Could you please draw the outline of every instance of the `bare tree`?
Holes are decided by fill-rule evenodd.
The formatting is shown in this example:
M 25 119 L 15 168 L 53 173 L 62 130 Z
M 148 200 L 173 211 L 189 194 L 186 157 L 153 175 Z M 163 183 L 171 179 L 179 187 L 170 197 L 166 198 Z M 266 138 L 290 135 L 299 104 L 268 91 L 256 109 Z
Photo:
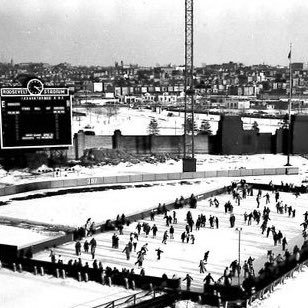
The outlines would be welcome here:
M 156 120 L 157 119 L 152 118 L 154 119 L 151 119 L 151 120 L 148 127 L 148 131 L 150 135 L 158 135 L 159 133 L 159 129 L 158 124 Z

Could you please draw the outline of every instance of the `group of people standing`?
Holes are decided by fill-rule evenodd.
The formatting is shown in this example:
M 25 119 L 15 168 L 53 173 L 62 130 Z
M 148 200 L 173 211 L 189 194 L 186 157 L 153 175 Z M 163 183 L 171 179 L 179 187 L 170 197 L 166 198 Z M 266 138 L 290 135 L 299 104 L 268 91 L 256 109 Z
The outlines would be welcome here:
M 89 249 L 90 247 L 90 252 L 92 256 L 92 259 L 95 259 L 95 253 L 97 245 L 97 243 L 94 237 L 88 242 L 87 238 L 84 242 L 83 245 L 84 251 L 85 253 L 89 253 Z M 80 256 L 81 254 L 81 241 L 77 240 L 75 244 L 75 252 L 77 256 Z

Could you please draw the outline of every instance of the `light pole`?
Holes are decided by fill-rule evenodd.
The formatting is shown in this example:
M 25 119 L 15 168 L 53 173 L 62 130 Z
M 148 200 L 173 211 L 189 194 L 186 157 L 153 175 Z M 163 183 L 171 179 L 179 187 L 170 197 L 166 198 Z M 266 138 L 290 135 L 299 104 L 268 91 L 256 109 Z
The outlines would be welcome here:
M 241 227 L 237 227 L 235 230 L 239 232 L 238 248 L 238 284 L 240 287 L 240 276 L 241 264 L 240 260 L 241 248 L 241 233 L 242 229 Z

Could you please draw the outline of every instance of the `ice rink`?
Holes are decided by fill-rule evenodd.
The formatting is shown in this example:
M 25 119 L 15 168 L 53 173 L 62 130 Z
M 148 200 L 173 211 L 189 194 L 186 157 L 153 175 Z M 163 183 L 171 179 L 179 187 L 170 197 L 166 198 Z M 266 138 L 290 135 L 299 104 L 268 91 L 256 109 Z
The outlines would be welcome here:
M 241 205 L 237 206 L 231 195 L 225 194 L 217 197 L 220 203 L 219 208 L 210 207 L 208 200 L 199 201 L 196 209 L 183 208 L 175 211 L 179 222 L 174 224 L 175 232 L 173 240 L 169 238 L 166 244 L 162 244 L 162 237 L 165 230 L 169 230 L 162 215 L 156 216 L 155 221 L 145 220 L 151 227 L 155 223 L 158 228 L 157 238 L 152 238 L 152 231 L 148 237 L 141 233 L 137 248 L 137 252 L 143 244 L 148 243 L 149 250 L 145 258 L 144 265 L 145 272 L 155 276 L 161 276 L 165 272 L 170 279 L 173 274 L 183 278 L 189 272 L 194 280 L 192 286 L 197 291 L 202 291 L 202 284 L 205 274 L 200 274 L 198 264 L 206 251 L 211 250 L 206 268 L 213 276 L 215 280 L 222 276 L 224 270 L 233 260 L 238 259 L 238 233 L 234 228 L 230 228 L 229 213 L 225 214 L 223 205 L 230 200 L 234 207 L 234 212 L 236 219 L 235 227 L 242 227 L 241 242 L 241 261 L 247 260 L 250 255 L 255 259 L 256 273 L 266 260 L 267 250 L 273 250 L 275 254 L 282 253 L 281 244 L 274 248 L 274 244 L 271 234 L 268 238 L 261 234 L 260 226 L 253 222 L 251 226 L 245 225 L 243 215 L 245 211 L 249 214 L 256 208 L 256 189 L 254 195 L 241 200 Z M 295 242 L 301 244 L 302 240 L 299 236 L 301 232 L 300 224 L 303 220 L 303 214 L 306 210 L 308 195 L 302 195 L 297 198 L 291 193 L 281 193 L 280 197 L 283 202 L 296 208 L 296 217 L 292 218 L 285 214 L 277 214 L 274 199 L 274 194 L 271 193 L 271 202 L 269 206 L 271 210 L 269 224 L 275 226 L 277 231 L 280 230 L 287 239 L 291 251 Z M 121 268 L 134 268 L 135 272 L 139 273 L 140 269 L 134 265 L 136 261 L 136 253 L 132 253 L 130 260 L 126 260 L 126 256 L 122 251 L 129 240 L 130 233 L 136 231 L 136 223 L 132 223 L 129 227 L 124 227 L 124 234 L 120 236 L 119 249 L 111 248 L 111 238 L 114 232 L 109 232 L 96 235 L 97 245 L 95 258 L 106 266 Z M 194 244 L 181 242 L 180 235 L 185 230 L 186 222 L 186 213 L 190 209 L 195 222 L 199 214 L 205 214 L 207 218 L 206 228 L 202 228 L 198 231 L 194 229 L 193 233 L 196 239 Z M 61 256 L 64 262 L 76 258 L 75 251 L 75 243 L 69 243 L 56 248 L 56 254 Z M 209 227 L 208 219 L 212 215 L 219 218 L 219 229 Z M 45 260 L 49 260 L 49 251 L 36 254 L 34 258 Z M 82 252 L 82 259 L 86 262 L 92 263 L 91 254 Z M 157 260 L 156 251 L 160 247 L 163 251 L 161 260 Z M 262 198 L 260 207 L 261 213 L 265 204 L 265 198 Z

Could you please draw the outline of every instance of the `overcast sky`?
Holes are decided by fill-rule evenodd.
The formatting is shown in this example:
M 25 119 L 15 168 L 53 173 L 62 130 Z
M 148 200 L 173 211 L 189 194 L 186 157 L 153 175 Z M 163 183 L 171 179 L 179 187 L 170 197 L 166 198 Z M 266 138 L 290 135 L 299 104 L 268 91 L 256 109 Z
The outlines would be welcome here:
M 136 63 L 143 65 L 168 64 L 166 63 L 180 64 L 184 62 L 184 0 L 0 0 L 0 61 L 9 60 L 12 56 L 15 63 L 33 61 L 47 62 L 53 64 L 61 62 L 90 65 L 109 65 L 122 60 L 126 63 Z M 308 61 L 308 0 L 194 0 L 194 13 L 195 65 L 228 62 L 226 61 L 242 62 L 246 64 L 257 64 L 261 63 L 286 65 L 290 42 L 293 43 L 293 61 Z

